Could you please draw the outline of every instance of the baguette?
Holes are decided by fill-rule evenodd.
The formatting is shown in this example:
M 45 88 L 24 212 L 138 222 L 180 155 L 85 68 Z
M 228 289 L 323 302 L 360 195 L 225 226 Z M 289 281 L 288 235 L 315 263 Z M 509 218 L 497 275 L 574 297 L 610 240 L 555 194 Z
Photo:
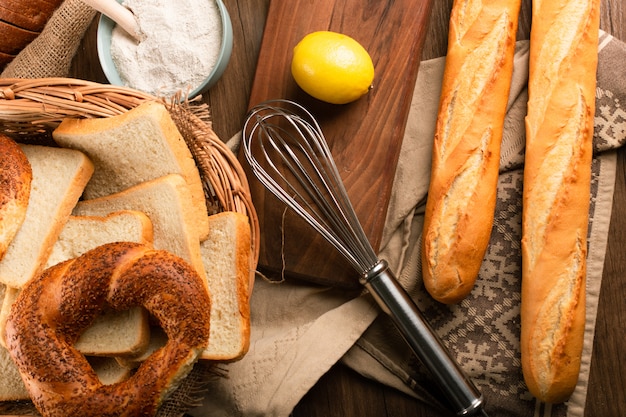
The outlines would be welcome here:
M 433 147 L 431 174 L 424 224 L 422 252 L 423 278 L 426 289 L 434 299 L 444 303 L 457 303 L 468 295 L 475 283 L 490 237 L 495 207 L 501 138 L 512 74 L 514 50 L 520 0 L 493 1 L 455 0 L 451 14 L 447 56 Z
M 526 118 L 526 150 L 524 174 L 522 241 L 521 348 L 523 376 L 530 392 L 541 401 L 555 403 L 565 401 L 574 390 L 578 379 L 584 334 L 587 237 L 592 154 L 593 119 L 595 112 L 595 92 L 599 22 L 599 0 L 576 1 L 554 0 L 533 2 L 530 48 L 528 114 Z

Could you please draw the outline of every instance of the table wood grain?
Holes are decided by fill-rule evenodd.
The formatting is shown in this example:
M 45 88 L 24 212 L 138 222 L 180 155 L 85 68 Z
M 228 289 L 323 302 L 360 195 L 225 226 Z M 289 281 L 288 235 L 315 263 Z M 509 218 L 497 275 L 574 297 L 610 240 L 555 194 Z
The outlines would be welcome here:
M 626 258 L 623 251 L 626 241 L 626 148 L 618 152 L 618 171 L 603 279 L 600 298 L 585 417 L 622 417 L 626 408 L 624 389 L 626 385 L 626 357 L 623 352 L 626 340 Z M 215 132 L 226 141 L 241 129 L 247 108 L 269 4 L 269 0 L 224 0 L 232 19 L 234 34 L 233 54 L 224 76 L 203 98 L 211 107 Z M 395 390 L 364 378 L 342 365 L 336 365 L 316 384 L 294 409 L 292 417 L 326 417 L 330 416 L 393 417 L 411 416 L 416 417 L 448 417 L 446 413 L 429 407 Z M 446 53 L 448 21 L 453 0 L 437 0 L 434 5 L 422 56 L 426 59 L 442 56 Z M 72 65 L 72 76 L 104 82 L 104 77 L 99 67 L 95 47 L 95 25 L 91 26 Z M 602 0 L 600 28 L 626 42 L 626 15 L 624 0 Z M 519 22 L 518 39 L 528 39 L 531 21 L 530 12 L 530 0 L 524 0 Z

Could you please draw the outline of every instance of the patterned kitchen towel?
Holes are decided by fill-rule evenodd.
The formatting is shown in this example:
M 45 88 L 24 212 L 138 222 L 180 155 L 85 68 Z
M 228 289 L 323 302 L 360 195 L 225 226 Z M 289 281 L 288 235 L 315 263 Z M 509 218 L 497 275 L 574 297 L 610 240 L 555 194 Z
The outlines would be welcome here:
M 616 161 L 615 149 L 626 143 L 626 80 L 623 76 L 623 64 L 626 60 L 626 45 L 605 33 L 601 33 L 600 42 L 594 140 L 594 152 L 588 244 L 587 313 L 584 348 L 578 385 L 569 402 L 557 405 L 539 404 L 528 392 L 522 378 L 519 345 L 520 319 L 521 255 L 520 251 L 524 144 L 524 117 L 526 113 L 528 42 L 518 42 L 513 82 L 505 126 L 501 158 L 496 211 L 490 244 L 475 287 L 470 296 L 458 305 L 447 306 L 434 302 L 424 290 L 421 281 L 421 268 L 419 255 L 421 222 L 427 185 L 412 179 L 429 175 L 430 163 L 423 153 L 432 143 L 425 138 L 433 138 L 435 118 L 445 57 L 422 63 L 413 104 L 421 117 L 409 125 L 401 158 L 418 158 L 420 164 L 401 163 L 396 178 L 393 205 L 387 220 L 385 253 L 403 253 L 400 264 L 393 265 L 401 273 L 400 278 L 449 349 L 485 396 L 489 414 L 496 416 L 527 417 L 540 415 L 546 417 L 582 417 L 584 412 L 597 309 L 612 202 Z M 433 400 L 428 390 L 429 380 L 399 336 L 388 330 L 393 326 L 387 317 L 380 315 L 343 359 L 344 363 L 366 376 L 385 383 L 426 401 Z M 410 196 L 406 189 L 418 196 Z

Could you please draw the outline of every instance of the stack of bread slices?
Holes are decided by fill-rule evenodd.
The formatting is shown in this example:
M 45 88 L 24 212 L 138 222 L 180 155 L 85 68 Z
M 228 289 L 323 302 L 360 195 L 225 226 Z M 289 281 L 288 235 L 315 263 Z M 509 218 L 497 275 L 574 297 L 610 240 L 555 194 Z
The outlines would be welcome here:
M 95 119 L 65 119 L 52 134 L 58 147 L 20 144 L 32 167 L 33 176 L 26 218 L 0 263 L 0 401 L 28 399 L 28 394 L 5 346 L 4 331 L 7 317 L 13 303 L 25 283 L 48 267 L 107 243 L 119 241 L 137 242 L 168 251 L 188 261 L 206 281 L 211 300 L 210 339 L 200 359 L 216 361 L 233 361 L 241 358 L 248 351 L 250 328 L 249 303 L 251 273 L 250 228 L 247 216 L 232 211 L 208 215 L 201 177 L 190 152 L 164 105 L 156 102 L 146 102 L 122 115 Z M 104 383 L 113 383 L 127 378 L 143 359 L 166 342 L 163 332 L 141 307 L 126 311 L 105 311 L 79 339 L 76 346 L 89 360 Z

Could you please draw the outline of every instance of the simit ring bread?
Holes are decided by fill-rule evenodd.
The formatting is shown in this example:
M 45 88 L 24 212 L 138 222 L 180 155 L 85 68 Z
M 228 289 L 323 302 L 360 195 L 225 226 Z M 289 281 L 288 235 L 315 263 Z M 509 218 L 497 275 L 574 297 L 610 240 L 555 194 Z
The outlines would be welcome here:
M 138 243 L 118 242 L 100 246 L 78 257 L 51 267 L 25 285 L 12 308 L 6 327 L 7 347 L 18 368 L 33 402 L 43 416 L 153 416 L 163 400 L 189 372 L 209 339 L 210 301 L 205 284 L 193 268 L 181 259 L 166 251 L 151 249 Z M 85 358 L 73 345 L 81 333 L 105 307 L 124 310 L 137 305 L 143 306 L 154 316 L 168 336 L 167 344 L 145 360 L 134 375 L 125 381 L 110 385 L 103 385 Z
M 0 259 L 2 259 L 11 241 L 21 226 L 26 214 L 29 199 L 32 176 L 32 170 L 29 162 L 26 156 L 16 142 L 4 135 L 0 134 L 0 250 Z

